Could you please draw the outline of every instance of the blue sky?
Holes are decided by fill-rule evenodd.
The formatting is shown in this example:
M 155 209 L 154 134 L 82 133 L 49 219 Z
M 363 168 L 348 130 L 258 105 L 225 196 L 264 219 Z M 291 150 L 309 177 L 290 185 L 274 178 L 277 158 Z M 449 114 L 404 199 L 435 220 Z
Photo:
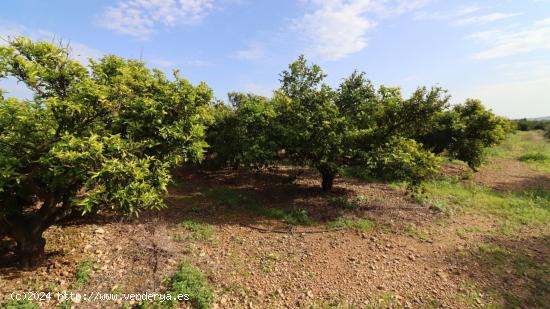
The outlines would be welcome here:
M 470 1 L 430 0 L 210 0 L 122 0 L 115 1 L 21 0 L 3 0 L 0 12 L 0 36 L 26 35 L 36 39 L 62 39 L 69 42 L 79 60 L 111 53 L 130 58 L 142 58 L 152 67 L 158 67 L 168 72 L 177 67 L 182 75 L 194 83 L 205 81 L 214 89 L 216 96 L 225 100 L 227 91 L 246 91 L 267 95 L 278 86 L 278 74 L 301 54 L 322 66 L 329 75 L 327 82 L 334 87 L 355 69 L 366 72 L 369 78 L 378 85 L 401 86 L 406 95 L 420 85 L 437 85 L 448 88 L 455 104 L 469 98 L 479 98 L 496 113 L 513 118 L 550 116 L 550 0 L 474 0 Z M 2 81 L 0 86 L 17 96 L 23 95 L 21 89 L 11 81 Z

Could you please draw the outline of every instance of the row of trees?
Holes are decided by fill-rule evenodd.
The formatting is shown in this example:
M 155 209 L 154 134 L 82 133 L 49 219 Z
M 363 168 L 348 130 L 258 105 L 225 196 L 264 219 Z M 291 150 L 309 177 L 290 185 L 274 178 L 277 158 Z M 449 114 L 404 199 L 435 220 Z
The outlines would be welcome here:
M 543 130 L 544 131 L 550 129 L 550 119 L 544 120 L 535 120 L 527 119 L 523 118 L 525 119 L 514 120 L 517 126 L 517 129 L 521 131 Z
M 285 163 L 316 168 L 322 176 L 322 189 L 331 190 L 334 179 L 344 166 L 358 166 L 383 177 L 408 181 L 416 186 L 437 171 L 437 154 L 446 151 L 450 157 L 466 161 L 473 169 L 481 163 L 483 149 L 500 141 L 508 129 L 507 122 L 484 109 L 479 101 L 469 100 L 464 105 L 449 107 L 447 93 L 439 88 L 419 88 L 408 100 L 403 98 L 398 88 L 381 87 L 376 89 L 363 73 L 354 73 L 335 90 L 322 83 L 326 76 L 317 65 L 309 65 L 302 56 L 281 74 L 281 86 L 271 98 L 239 93 L 229 94 L 231 106 L 214 101 L 210 90 L 205 83 L 194 86 L 176 73 L 170 80 L 161 71 L 148 69 L 142 62 L 107 56 L 85 67 L 70 57 L 68 49 L 46 42 L 34 42 L 25 38 L 16 38 L 0 48 L 0 78 L 12 78 L 26 85 L 34 93 L 31 100 L 7 99 L 0 90 L 0 239 L 6 236 L 16 241 L 15 253 L 23 267 L 36 265 L 44 256 L 44 230 L 75 211 L 85 213 L 107 208 L 134 215 L 143 210 L 163 207 L 163 196 L 171 179 L 169 168 L 189 162 L 199 163 L 206 153 L 212 165 L 256 167 Z
M 550 119 L 539 120 L 521 119 L 519 120 L 515 120 L 516 125 L 518 130 L 523 131 L 541 130 L 544 131 L 545 136 L 550 139 Z
M 377 177 L 408 181 L 414 188 L 437 171 L 439 161 L 436 155 L 446 152 L 449 157 L 464 161 L 474 170 L 482 163 L 485 149 L 500 142 L 513 127 L 509 121 L 486 110 L 479 100 L 468 100 L 462 105 L 450 106 L 448 92 L 438 87 L 417 89 L 408 99 L 404 99 L 399 88 L 380 87 L 376 89 L 363 73 L 354 72 L 334 90 L 322 82 L 326 76 L 318 65 L 308 65 L 305 57 L 301 57 L 280 75 L 281 86 L 270 99 L 252 94 L 234 93 L 229 94 L 231 106 L 221 103 L 214 106 L 215 121 L 208 131 L 207 142 L 210 146 L 210 162 L 218 166 L 239 166 L 256 167 L 284 163 L 315 168 L 322 175 L 322 186 L 325 191 L 331 190 L 335 176 L 346 166 L 360 167 Z

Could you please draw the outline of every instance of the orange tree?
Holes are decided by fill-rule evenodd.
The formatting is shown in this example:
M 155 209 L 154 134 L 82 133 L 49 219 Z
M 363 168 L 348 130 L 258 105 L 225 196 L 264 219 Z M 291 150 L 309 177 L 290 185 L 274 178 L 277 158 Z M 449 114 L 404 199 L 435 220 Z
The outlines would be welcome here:
M 0 238 L 7 236 L 16 241 L 15 254 L 22 267 L 35 266 L 44 256 L 45 240 L 42 235 L 46 229 L 74 211 L 85 213 L 95 211 L 103 207 L 129 214 L 136 214 L 143 209 L 155 209 L 163 206 L 163 195 L 171 178 L 168 168 L 181 162 L 202 159 L 204 145 L 204 128 L 209 119 L 207 112 L 212 91 L 204 84 L 195 87 L 175 74 L 171 81 L 160 70 L 150 70 L 140 61 L 126 60 L 113 56 L 107 56 L 96 62 L 91 62 L 88 68 L 71 59 L 67 49 L 47 42 L 36 42 L 23 38 L 15 38 L 8 45 L 0 47 L 0 77 L 14 78 L 28 87 L 33 95 L 31 99 L 21 100 L 0 95 Z

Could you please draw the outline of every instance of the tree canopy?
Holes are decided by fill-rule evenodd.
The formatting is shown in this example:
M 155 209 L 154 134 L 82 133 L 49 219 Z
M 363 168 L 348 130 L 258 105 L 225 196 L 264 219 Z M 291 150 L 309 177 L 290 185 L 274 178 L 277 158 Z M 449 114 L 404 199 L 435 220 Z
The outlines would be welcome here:
M 144 209 L 155 209 L 163 206 L 163 196 L 171 179 L 169 168 L 182 162 L 201 160 L 205 148 L 204 131 L 210 120 L 209 105 L 212 95 L 211 90 L 204 84 L 193 86 L 175 72 L 171 81 L 161 71 L 148 69 L 143 62 L 124 59 L 111 55 L 90 63 L 88 68 L 71 58 L 69 48 L 46 42 L 34 42 L 25 38 L 16 38 L 0 48 L 0 77 L 14 78 L 28 87 L 34 93 L 31 100 L 0 97 L 0 207 L 1 235 L 8 235 L 17 241 L 17 253 L 23 266 L 34 265 L 44 254 L 43 231 L 73 211 L 90 212 L 106 207 L 128 214 L 137 214 Z

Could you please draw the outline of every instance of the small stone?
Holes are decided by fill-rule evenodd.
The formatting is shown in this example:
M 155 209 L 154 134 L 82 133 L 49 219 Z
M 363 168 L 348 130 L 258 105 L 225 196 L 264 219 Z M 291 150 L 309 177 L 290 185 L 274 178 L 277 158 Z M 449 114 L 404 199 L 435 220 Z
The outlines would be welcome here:
M 102 228 L 99 228 L 95 230 L 95 233 L 98 234 L 104 234 L 105 232 L 106 231 Z
M 439 271 L 435 274 L 439 277 L 444 280 L 447 280 L 448 279 L 448 275 L 444 272 L 443 271 Z
M 220 299 L 220 303 L 223 305 L 224 305 L 226 304 L 228 300 L 226 295 L 225 295 Z

